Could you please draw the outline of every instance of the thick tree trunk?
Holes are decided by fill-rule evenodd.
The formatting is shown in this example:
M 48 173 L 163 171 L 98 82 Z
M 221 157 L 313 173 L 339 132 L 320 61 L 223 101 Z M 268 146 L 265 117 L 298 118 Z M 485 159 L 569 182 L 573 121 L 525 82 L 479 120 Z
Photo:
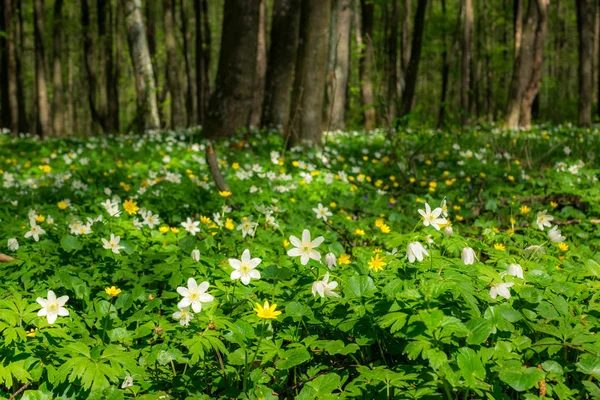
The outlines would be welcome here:
M 489 11 L 488 4 L 488 0 L 483 0 L 483 11 L 482 15 L 483 21 L 485 40 L 485 60 L 486 82 L 486 104 L 487 118 L 488 122 L 492 122 L 494 119 L 494 110 L 493 87 L 493 74 L 491 54 L 491 40 L 494 36 L 494 21 L 488 26 L 489 20 L 488 15 Z
M 473 10 L 473 4 L 472 0 L 463 0 L 463 29 L 462 46 L 461 69 L 461 125 L 465 126 L 468 122 L 469 113 L 471 101 L 471 94 L 470 90 L 471 86 L 471 75 L 473 44 L 473 23 L 474 19 Z
M 422 44 L 422 39 L 424 28 L 427 0 L 418 0 L 417 10 L 416 11 L 414 28 L 412 40 L 411 56 L 405 79 L 406 83 L 406 86 L 403 93 L 400 114 L 401 117 L 408 115 L 411 111 L 415 92 Z
M 63 0 L 56 0 L 54 6 L 53 37 L 53 105 L 52 109 L 53 127 L 54 134 L 61 137 L 64 133 L 65 127 L 65 110 L 63 96 L 62 63 L 61 59 L 62 51 L 62 44 L 61 30 L 63 21 L 62 18 L 62 10 Z
M 359 67 L 360 89 L 361 106 L 363 110 L 364 129 L 370 131 L 375 127 L 376 113 L 374 106 L 373 86 L 371 76 L 371 68 L 373 61 L 373 45 L 372 41 L 373 35 L 373 6 L 372 2 L 365 0 L 356 0 L 356 14 L 357 16 L 355 24 L 357 28 L 357 39 L 359 55 Z
M 224 8 L 223 30 L 215 92 L 211 96 L 209 103 L 209 110 L 206 123 L 205 136 L 210 137 L 228 137 L 234 135 L 236 131 L 249 125 L 252 109 L 252 105 L 257 56 L 260 2 L 253 0 L 226 0 Z
M 9 127 L 13 135 L 17 135 L 21 129 L 20 118 L 24 117 L 20 114 L 19 105 L 17 63 L 17 45 L 18 39 L 17 34 L 17 22 L 13 17 L 15 8 L 12 0 L 3 0 L 4 10 L 4 15 L 0 15 L 0 18 L 3 18 L 7 30 L 6 51 L 7 89 L 8 103 L 10 118 L 10 123 Z
M 592 122 L 593 82 L 594 51 L 595 17 L 597 0 L 577 0 L 577 21 L 579 40 L 579 73 L 578 77 L 579 89 L 579 110 L 578 123 L 582 126 L 590 126 Z
M 42 139 L 51 134 L 51 126 L 49 112 L 49 105 L 47 85 L 46 74 L 46 67 L 45 53 L 43 44 L 44 32 L 44 0 L 34 0 L 34 30 L 35 52 L 35 82 L 37 105 L 37 122 L 38 134 Z
M 331 0 L 303 0 L 302 5 L 300 28 L 300 42 L 298 50 L 291 111 L 292 124 L 288 132 L 291 144 L 312 144 L 321 142 L 322 130 L 323 100 L 323 91 L 325 87 L 325 78 L 327 66 L 329 27 L 331 7 Z
M 163 0 L 164 33 L 165 39 L 165 44 L 167 55 L 167 79 L 169 90 L 171 97 L 171 122 L 170 127 L 173 129 L 182 127 L 186 125 L 186 118 L 181 81 L 180 80 L 179 63 L 177 59 L 177 48 L 175 36 L 174 7 L 174 0 Z
M 256 0 L 261 2 L 260 8 L 258 32 L 257 58 L 256 65 L 256 74 L 254 82 L 254 93 L 252 103 L 252 109 L 250 119 L 250 125 L 254 127 L 259 127 L 261 122 L 262 108 L 264 99 L 267 64 L 267 48 L 266 44 L 267 24 L 267 4 L 266 0 Z
M 119 30 L 122 25 L 120 16 L 118 2 L 117 9 L 113 17 L 113 8 L 109 3 L 108 12 L 108 16 L 109 24 L 107 36 L 105 43 L 105 51 L 107 54 L 106 62 L 107 78 L 106 85 L 109 98 L 108 104 L 107 127 L 110 132 L 118 132 L 119 128 L 119 92 L 118 88 L 120 57 L 121 51 Z M 115 46 L 116 51 L 112 51 Z
M 144 23 L 142 19 L 141 6 L 141 0 L 121 0 L 126 17 L 127 35 L 134 72 L 136 90 L 138 98 L 138 114 L 144 117 L 140 125 L 147 129 L 158 129 L 160 124 L 156 96 L 156 90 L 154 76 L 145 31 Z
M 400 0 L 392 0 L 390 5 L 391 7 L 391 18 L 387 40 L 386 68 L 387 86 L 387 122 L 391 125 L 396 117 L 397 92 L 398 88 L 398 44 L 399 16 Z
M 210 30 L 209 25 L 203 23 L 208 19 L 207 12 L 207 0 L 194 0 L 194 7 L 196 25 L 195 53 L 197 96 L 197 114 L 198 122 L 203 124 L 205 120 L 210 94 L 209 68 L 210 66 Z
M 284 129 L 288 122 L 290 112 L 291 90 L 293 82 L 298 40 L 300 17 L 300 8 L 301 0 L 274 0 L 271 30 L 271 42 L 268 57 L 268 66 L 266 76 L 266 85 L 263 108 L 262 125 L 268 127 Z
M 401 61 L 401 67 L 403 75 L 406 75 L 410 61 L 411 55 L 411 41 L 410 32 L 411 12 L 412 0 L 404 0 L 403 20 L 402 24 L 401 45 L 402 50 Z
M 10 128 L 11 124 L 11 117 L 9 101 L 8 74 L 8 56 L 7 52 L 8 32 L 7 26 L 4 16 L 5 14 L 4 9 L 5 5 L 4 2 L 0 2 L 0 32 L 6 33 L 6 35 L 0 35 L 0 128 Z
M 523 0 L 513 0 L 513 23 L 514 45 L 514 58 L 516 59 L 520 51 L 523 32 L 523 9 L 524 7 Z
M 180 0 L 180 7 L 181 31 L 183 42 L 183 50 L 186 82 L 185 89 L 185 103 L 187 119 L 187 126 L 190 126 L 196 123 L 195 112 L 197 108 L 195 103 L 196 99 L 195 88 L 196 88 L 192 71 L 192 56 L 190 47 L 191 35 L 188 24 L 189 20 L 188 13 L 189 12 L 188 7 L 187 0 Z
M 94 127 L 99 126 L 104 132 L 106 129 L 105 122 L 99 109 L 96 97 L 96 93 L 98 90 L 98 77 L 94 68 L 96 62 L 94 57 L 95 53 L 94 42 L 91 35 L 90 14 L 90 10 L 88 0 L 81 0 L 81 13 L 83 33 L 83 44 L 85 71 L 86 71 L 87 79 L 89 83 L 88 88 L 88 99 L 89 107 L 92 119 L 92 126 Z
M 110 0 L 97 0 L 97 14 L 98 36 L 98 55 L 96 63 L 101 67 L 96 69 L 96 73 L 98 86 L 97 110 L 98 114 L 102 121 L 102 126 L 106 126 L 108 131 L 108 103 L 109 99 L 107 83 L 111 68 L 107 64 L 107 60 L 110 52 L 112 52 L 112 48 L 107 48 L 108 36 L 108 31 L 110 22 L 108 19 L 108 9 L 110 6 Z
M 333 74 L 332 96 L 329 100 L 333 103 L 328 105 L 331 110 L 331 114 L 329 117 L 331 120 L 331 130 L 345 129 L 345 117 L 346 95 L 349 71 L 350 53 L 350 31 L 352 16 L 352 0 L 337 0 L 335 6 L 337 7 L 336 20 L 335 59 Z

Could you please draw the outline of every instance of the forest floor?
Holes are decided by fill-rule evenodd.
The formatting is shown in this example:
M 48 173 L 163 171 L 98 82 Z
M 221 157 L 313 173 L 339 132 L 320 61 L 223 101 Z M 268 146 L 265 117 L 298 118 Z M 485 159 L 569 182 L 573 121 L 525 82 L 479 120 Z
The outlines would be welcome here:
M 109 399 L 206 398 L 442 398 L 600 398 L 600 193 L 599 132 L 558 125 L 510 132 L 496 128 L 444 131 L 399 132 L 391 147 L 384 132 L 328 133 L 320 150 L 284 149 L 280 135 L 263 131 L 216 144 L 216 163 L 228 190 L 216 187 L 206 156 L 206 145 L 194 130 L 150 135 L 40 141 L 0 136 L 0 277 L 4 284 L 0 297 L 0 392 L 5 398 L 20 390 L 24 399 L 69 398 Z

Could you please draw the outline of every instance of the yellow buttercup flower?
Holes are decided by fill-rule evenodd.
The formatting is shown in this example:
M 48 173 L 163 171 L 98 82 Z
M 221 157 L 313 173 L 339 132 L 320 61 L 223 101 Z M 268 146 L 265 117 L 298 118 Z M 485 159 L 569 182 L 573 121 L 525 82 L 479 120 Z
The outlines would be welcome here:
M 123 207 L 125 210 L 129 215 L 136 214 L 137 214 L 137 212 L 140 208 L 138 207 L 136 201 L 135 203 L 132 199 L 128 199 L 123 203 Z
M 290 244 L 291 243 L 287 240 L 285 239 L 284 238 L 283 243 L 284 248 L 287 248 Z
M 355 234 L 359 236 L 361 236 L 365 234 L 365 231 L 359 228 L 356 228 L 355 230 Z
M 270 319 L 274 319 L 283 312 L 279 311 L 275 311 L 277 306 L 278 305 L 274 304 L 270 306 L 268 301 L 265 301 L 264 305 L 262 306 L 258 303 L 254 303 L 256 304 L 256 308 L 254 310 L 259 318 Z
M 347 254 L 341 254 L 338 258 L 338 264 L 343 265 L 351 264 L 350 263 L 350 256 Z
M 26 333 L 26 336 L 29 337 L 34 337 L 36 336 L 36 332 L 38 329 L 31 328 L 29 332 Z
M 39 215 L 34 219 L 39 223 L 43 222 L 45 221 L 45 217 L 41 215 Z
M 551 200 L 550 205 L 552 208 L 556 208 L 558 207 L 558 203 L 553 201 L 552 202 Z
M 226 197 L 226 198 L 231 196 L 232 194 L 232 192 L 228 191 L 219 191 L 219 195 L 222 197 Z
M 235 227 L 233 223 L 232 219 L 228 218 L 226 219 L 225 228 L 229 230 L 233 230 Z
M 494 243 L 494 247 L 496 250 L 503 251 L 506 249 L 505 245 L 500 243 L 496 243 L 495 245 Z
M 239 169 L 240 167 L 239 163 L 235 162 L 232 164 L 232 168 L 235 170 Z
M 531 208 L 525 205 L 524 205 L 519 208 L 520 209 L 520 213 L 524 215 L 528 214 L 531 210 Z
M 166 233 L 170 230 L 168 226 L 161 226 L 160 228 L 159 226 L 159 231 L 164 234 L 165 233 Z
M 378 253 L 375 257 L 371 257 L 371 261 L 368 263 L 369 267 L 369 269 L 371 269 L 377 272 L 378 271 L 382 271 L 384 266 L 388 264 L 387 263 L 383 261 L 383 260 Z
M 559 245 L 558 246 L 561 251 L 566 252 L 569 248 L 569 247 L 566 243 L 562 242 L 557 244 Z
M 117 288 L 114 286 L 110 287 L 109 289 L 109 287 L 105 288 L 105 291 L 109 296 L 114 297 L 118 296 L 121 292 L 121 289 Z
M 201 217 L 200 215 L 200 219 L 201 223 L 206 224 L 210 224 L 212 222 L 210 218 L 207 217 L 202 215 Z
M 390 226 L 386 225 L 387 224 L 383 224 L 379 227 L 382 233 L 390 233 L 391 229 Z
M 384 221 L 381 219 L 377 219 L 375 223 L 376 227 L 380 227 L 379 228 L 383 225 L 384 225 Z
M 170 228 L 171 232 L 176 233 L 180 232 L 179 231 L 179 228 L 175 227 L 172 227 Z
M 60 210 L 64 210 L 68 208 L 68 204 L 66 202 L 62 201 L 58 202 L 57 204 Z

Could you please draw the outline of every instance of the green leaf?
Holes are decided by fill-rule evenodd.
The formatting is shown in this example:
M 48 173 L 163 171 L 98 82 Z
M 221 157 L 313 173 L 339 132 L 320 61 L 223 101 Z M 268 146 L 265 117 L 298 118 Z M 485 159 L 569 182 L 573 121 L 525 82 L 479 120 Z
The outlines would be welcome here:
M 502 365 L 499 375 L 500 380 L 501 380 L 509 385 L 517 391 L 525 391 L 532 388 L 545 377 L 545 373 L 541 370 L 533 367 L 527 368 L 523 368 L 520 362 L 516 361 L 509 362 Z
M 304 304 L 301 304 L 297 302 L 291 302 L 286 305 L 285 312 L 285 316 L 291 316 L 295 322 L 300 322 L 303 317 L 313 318 L 313 313 L 310 307 Z
M 278 362 L 276 362 L 276 368 L 281 370 L 285 369 L 289 369 L 293 367 L 301 364 L 311 359 L 309 352 L 303 347 L 301 348 L 296 348 L 285 351 Z
M 589 354 L 585 354 L 580 357 L 579 362 L 576 363 L 577 369 L 581 372 L 587 375 L 593 375 L 596 379 L 600 379 L 600 357 L 594 356 Z
M 356 298 L 365 297 L 369 297 L 374 293 L 376 289 L 373 281 L 371 277 L 362 275 L 353 275 L 348 281 L 348 283 L 345 288 L 346 296 L 349 298 L 355 297 Z
M 460 349 L 456 359 L 462 375 L 465 379 L 465 383 L 472 388 L 477 388 L 479 381 L 484 381 L 486 374 L 485 368 L 475 351 L 469 348 L 464 347 Z
M 82 246 L 79 240 L 75 237 L 71 235 L 66 235 L 62 237 L 60 242 L 63 249 L 68 252 L 74 251 L 82 249 Z
M 401 312 L 391 312 L 381 317 L 378 321 L 380 327 L 385 328 L 390 327 L 390 332 L 394 333 L 401 329 L 401 328 L 405 326 L 407 320 L 408 314 Z
M 467 322 L 466 325 L 469 330 L 469 334 L 467 336 L 467 343 L 472 345 L 476 344 L 480 344 L 486 341 L 489 336 L 492 332 L 493 328 L 492 322 L 486 319 L 482 318 L 476 318 L 478 319 L 473 319 Z
M 345 346 L 343 340 L 338 340 L 334 341 L 330 341 L 324 346 L 324 350 L 331 355 L 340 354 L 345 355 L 349 354 L 354 353 L 359 350 L 359 346 L 357 344 L 353 343 L 346 345 Z

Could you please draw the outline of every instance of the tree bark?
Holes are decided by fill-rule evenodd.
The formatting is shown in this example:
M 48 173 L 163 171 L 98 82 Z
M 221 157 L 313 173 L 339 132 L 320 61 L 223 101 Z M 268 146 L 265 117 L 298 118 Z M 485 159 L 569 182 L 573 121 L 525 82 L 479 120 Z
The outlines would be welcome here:
M 534 0 L 530 1 L 519 52 L 515 60 L 512 79 L 510 85 L 506 116 L 506 127 L 513 128 L 518 126 L 529 127 L 531 122 L 531 108 L 541 83 L 544 41 L 547 27 L 547 18 L 548 0 Z
M 186 125 L 189 126 L 196 123 L 195 112 L 197 108 L 195 104 L 196 99 L 195 90 L 195 84 L 191 65 L 192 61 L 190 45 L 191 38 L 191 34 L 189 30 L 188 7 L 187 0 L 180 0 L 180 7 L 181 31 L 183 42 L 183 50 L 186 82 L 185 89 L 185 105 L 187 118 Z
M 89 107 L 92 119 L 92 127 L 99 127 L 104 131 L 106 131 L 105 121 L 98 107 L 96 96 L 99 86 L 98 84 L 99 80 L 94 67 L 96 63 L 94 56 L 96 52 L 91 30 L 90 17 L 90 10 L 88 0 L 81 0 L 81 13 L 83 33 L 83 44 L 85 71 L 86 71 L 87 79 L 89 83 L 88 88 L 88 99 Z
M 138 114 L 144 115 L 141 125 L 146 129 L 158 129 L 160 124 L 156 96 L 156 89 L 153 71 L 145 31 L 144 23 L 142 19 L 141 6 L 141 0 L 121 0 L 125 15 L 127 31 L 127 36 L 134 72 L 136 89 L 138 100 Z
M 523 0 L 513 0 L 513 23 L 514 45 L 514 58 L 516 59 L 520 51 L 523 32 L 523 10 L 524 6 L 523 4 Z
M 263 108 L 262 125 L 266 127 L 284 129 L 288 122 L 290 112 L 291 92 L 294 76 L 299 30 L 301 0 L 275 0 L 273 5 L 271 31 L 271 42 L 268 57 L 268 64 L 266 76 L 266 84 Z
M 417 10 L 416 11 L 414 28 L 412 40 L 411 52 L 411 56 L 405 80 L 406 80 L 406 85 L 403 93 L 400 114 L 401 117 L 408 115 L 411 111 L 415 92 L 422 44 L 422 39 L 424 28 L 427 0 L 418 0 Z
M 122 25 L 120 19 L 119 6 L 117 2 L 117 10 L 113 13 L 113 8 L 109 3 L 108 12 L 109 25 L 105 45 L 105 51 L 107 55 L 106 61 L 107 79 L 106 85 L 109 98 L 108 104 L 107 127 L 110 132 L 118 132 L 119 128 L 119 87 L 118 89 L 120 66 L 120 57 L 121 51 L 119 30 Z M 113 52 L 113 46 L 115 49 Z
M 491 51 L 491 39 L 494 35 L 494 22 L 489 25 L 489 20 L 488 16 L 489 10 L 488 0 L 483 0 L 483 11 L 482 15 L 483 21 L 485 40 L 485 60 L 486 82 L 486 102 L 487 118 L 488 122 L 492 122 L 494 118 L 493 81 L 494 83 L 493 75 Z
M 249 125 L 252 109 L 252 105 L 257 56 L 260 2 L 253 0 L 226 0 L 224 8 L 223 30 L 217 78 L 215 91 L 209 100 L 209 110 L 206 123 L 205 136 L 213 138 L 218 137 L 231 137 L 238 130 Z
M 38 135 L 43 139 L 51 134 L 51 126 L 49 112 L 49 105 L 47 85 L 46 74 L 46 64 L 45 53 L 43 44 L 44 32 L 44 0 L 34 0 L 34 31 L 35 53 L 35 84 L 37 104 L 37 121 Z
M 391 18 L 387 40 L 386 68 L 387 84 L 387 118 L 388 124 L 392 124 L 396 116 L 396 110 L 398 83 L 398 42 L 399 20 L 399 4 L 400 0 L 391 0 Z
M 186 120 L 185 109 L 183 101 L 182 87 L 180 79 L 179 67 L 179 63 L 177 59 L 177 48 L 175 36 L 174 19 L 174 0 L 163 0 L 163 8 L 165 45 L 167 54 L 167 79 L 169 90 L 171 97 L 171 120 L 170 127 L 174 129 L 182 127 L 186 125 Z
M 470 79 L 471 75 L 473 44 L 473 23 L 474 19 L 473 12 L 473 4 L 472 0 L 463 0 L 463 29 L 462 46 L 461 69 L 461 125 L 464 126 L 468 124 L 470 106 L 471 102 L 471 90 L 470 92 L 471 83 Z
M 409 65 L 411 56 L 411 43 L 410 32 L 411 12 L 412 0 L 404 0 L 403 20 L 402 24 L 401 45 L 402 49 L 401 64 L 403 75 L 405 75 Z
M 5 13 L 4 11 L 5 5 L 3 1 L 0 1 L 0 32 L 6 33 L 4 35 L 0 35 L 0 128 L 11 127 L 11 115 L 9 101 L 8 74 L 8 56 L 7 51 L 8 33 L 9 31 L 4 17 Z
M 579 39 L 579 72 L 578 76 L 579 90 L 578 124 L 582 126 L 590 126 L 592 122 L 592 113 L 593 91 L 594 88 L 593 81 L 595 21 L 596 6 L 597 0 L 576 0 L 577 12 L 577 23 Z
M 261 122 L 263 101 L 264 101 L 267 61 L 266 33 L 267 27 L 267 4 L 266 0 L 256 0 L 261 2 L 258 26 L 258 41 L 257 50 L 256 73 L 254 84 L 254 93 L 252 103 L 252 110 L 250 118 L 250 126 L 259 127 Z
M 302 5 L 300 27 L 300 38 L 297 59 L 291 110 L 292 123 L 288 133 L 291 144 L 311 144 L 320 143 L 322 134 L 323 94 L 325 83 L 327 64 L 329 27 L 331 8 L 331 0 L 303 0 Z
M 112 52 L 112 48 L 107 48 L 108 36 L 108 31 L 110 22 L 108 19 L 108 9 L 110 6 L 110 0 L 97 0 L 97 14 L 98 36 L 98 57 L 95 62 L 101 67 L 96 69 L 96 74 L 98 86 L 97 108 L 98 114 L 102 121 L 102 125 L 108 129 L 108 101 L 109 97 L 108 92 L 108 77 L 111 68 L 107 63 L 108 55 Z
M 445 116 L 448 86 L 450 65 L 448 56 L 447 39 L 446 19 L 447 13 L 446 4 L 446 0 L 441 0 L 441 6 L 442 10 L 443 22 L 441 27 L 442 31 L 442 73 L 441 79 L 442 83 L 440 103 L 438 117 L 437 128 L 439 129 L 443 127 L 445 123 Z
M 207 0 L 194 0 L 194 7 L 196 24 L 195 59 L 196 69 L 197 117 L 199 123 L 204 123 L 208 106 L 210 91 L 209 69 L 210 65 L 210 28 L 208 24 L 203 23 L 208 20 Z
M 372 41 L 373 35 L 373 3 L 367 0 L 357 0 L 356 11 L 357 18 L 355 24 L 357 28 L 357 39 L 359 55 L 359 67 L 360 89 L 361 106 L 363 111 L 363 117 L 364 127 L 366 131 L 370 131 L 375 127 L 376 113 L 374 106 L 373 84 L 371 78 L 371 68 L 373 61 L 373 45 Z
M 53 39 L 53 105 L 52 109 L 53 127 L 54 134 L 61 137 L 64 133 L 65 121 L 63 93 L 62 66 L 61 56 L 62 52 L 62 45 L 61 28 L 63 23 L 62 14 L 62 10 L 63 0 L 56 0 L 54 6 Z
M 350 31 L 352 16 L 352 8 L 351 0 L 337 0 L 335 6 L 337 7 L 336 20 L 335 57 L 333 75 L 332 96 L 330 100 L 332 104 L 327 106 L 331 108 L 331 115 L 328 117 L 332 120 L 330 128 L 333 130 L 340 130 L 345 128 L 345 117 L 346 95 L 349 71 L 350 53 Z

